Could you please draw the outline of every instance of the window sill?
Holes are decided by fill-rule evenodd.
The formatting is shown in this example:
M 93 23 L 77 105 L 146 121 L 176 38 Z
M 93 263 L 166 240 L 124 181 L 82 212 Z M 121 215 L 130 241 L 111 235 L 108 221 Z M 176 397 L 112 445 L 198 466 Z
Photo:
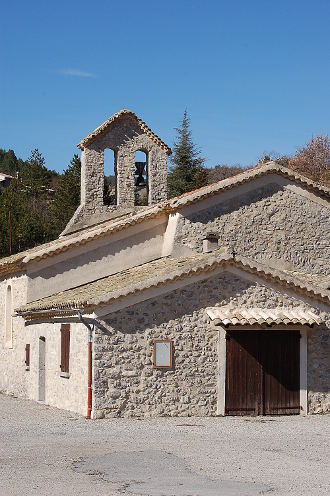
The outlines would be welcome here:
M 70 373 L 68 372 L 60 372 L 60 377 L 68 379 L 70 378 Z

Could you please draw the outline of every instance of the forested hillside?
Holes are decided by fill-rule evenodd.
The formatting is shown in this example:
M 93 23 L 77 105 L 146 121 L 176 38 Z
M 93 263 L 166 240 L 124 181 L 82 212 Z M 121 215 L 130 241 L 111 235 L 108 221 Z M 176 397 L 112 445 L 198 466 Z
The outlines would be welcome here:
M 65 226 L 79 204 L 80 192 L 80 160 L 78 156 L 74 156 L 65 172 L 61 174 L 47 168 L 43 157 L 36 148 L 25 162 L 16 156 L 13 150 L 6 151 L 0 148 L 0 172 L 13 176 L 9 187 L 0 192 L 0 256 L 6 256 L 54 239 L 58 236 Z

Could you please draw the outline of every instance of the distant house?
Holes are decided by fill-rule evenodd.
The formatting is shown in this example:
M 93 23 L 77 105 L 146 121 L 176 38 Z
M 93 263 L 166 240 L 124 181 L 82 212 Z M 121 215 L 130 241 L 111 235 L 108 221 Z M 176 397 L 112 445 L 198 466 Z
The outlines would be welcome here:
M 0 191 L 1 191 L 9 186 L 13 178 L 14 177 L 7 174 L 0 172 Z
M 0 390 L 96 418 L 126 416 L 173 416 L 266 415 L 330 412 L 330 319 L 329 262 L 330 256 L 329 189 L 272 162 L 167 201 L 167 157 L 172 151 L 147 125 L 132 112 L 124 110 L 113 116 L 79 143 L 82 155 L 81 204 L 58 240 L 0 260 L 0 310 L 1 319 L 0 352 Z M 115 178 L 112 205 L 103 204 L 104 154 L 105 149 L 113 149 Z M 142 188 L 148 205 L 140 206 L 138 200 Z

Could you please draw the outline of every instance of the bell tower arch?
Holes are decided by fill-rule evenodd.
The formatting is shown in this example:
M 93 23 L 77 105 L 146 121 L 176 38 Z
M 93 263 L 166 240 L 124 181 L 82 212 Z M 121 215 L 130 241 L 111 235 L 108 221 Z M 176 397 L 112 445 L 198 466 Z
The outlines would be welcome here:
M 82 225 L 89 225 L 132 211 L 146 207 L 167 199 L 167 156 L 171 154 L 171 149 L 140 119 L 131 110 L 122 110 L 111 117 L 82 140 L 78 145 L 82 152 L 81 157 L 82 166 L 81 175 L 81 203 L 62 235 L 80 229 Z M 110 187 L 108 178 L 105 182 L 104 156 L 108 154 L 108 150 L 112 150 L 114 159 L 113 173 Z

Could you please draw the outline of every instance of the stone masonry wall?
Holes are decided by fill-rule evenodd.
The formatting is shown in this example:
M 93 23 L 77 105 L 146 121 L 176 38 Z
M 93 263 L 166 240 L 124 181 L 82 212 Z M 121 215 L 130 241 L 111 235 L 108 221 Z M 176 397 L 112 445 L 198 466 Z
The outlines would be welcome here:
M 275 308 L 282 306 L 301 306 L 301 302 L 268 288 L 227 273 L 209 278 L 159 297 L 117 312 L 104 321 L 104 329 L 96 331 L 94 346 L 94 402 L 93 409 L 95 417 L 128 416 L 213 416 L 217 414 L 218 345 L 218 332 L 213 330 L 205 311 L 206 307 L 226 304 L 256 306 Z M 325 327 L 319 330 L 312 330 L 308 345 L 310 349 L 308 361 L 309 407 L 311 412 L 322 411 L 330 411 L 329 372 L 330 346 L 328 337 L 329 329 Z M 168 338 L 173 340 L 174 352 L 174 366 L 172 370 L 152 369 L 152 344 L 154 338 Z M 317 350 L 322 340 L 322 353 Z
M 308 342 L 308 400 L 309 413 L 330 413 L 330 314 L 321 313 L 322 318 L 326 321 L 318 329 L 314 330 L 309 333 Z
M 330 233 L 329 208 L 319 204 L 284 187 L 274 183 L 241 195 L 239 188 L 235 189 L 235 197 L 223 203 L 218 204 L 212 207 L 181 218 L 176 235 L 176 242 L 197 251 L 202 251 L 202 239 L 210 232 L 216 232 L 219 236 L 219 246 L 230 246 L 238 254 L 269 263 L 274 260 L 279 268 L 291 269 L 296 268 L 306 272 L 329 274 L 330 246 Z M 282 266 L 278 265 L 278 260 L 282 260 Z
M 122 118 L 111 126 L 110 130 L 97 137 L 83 152 L 82 161 L 82 202 L 85 206 L 85 211 L 91 213 L 107 208 L 103 204 L 104 164 L 104 150 L 109 148 L 117 152 L 117 203 L 119 207 L 134 207 L 135 193 L 134 177 L 135 167 L 135 152 L 140 150 L 148 154 L 149 204 L 154 204 L 167 198 L 167 156 L 165 151 L 161 148 L 148 136 L 144 134 L 137 122 L 129 116 Z

